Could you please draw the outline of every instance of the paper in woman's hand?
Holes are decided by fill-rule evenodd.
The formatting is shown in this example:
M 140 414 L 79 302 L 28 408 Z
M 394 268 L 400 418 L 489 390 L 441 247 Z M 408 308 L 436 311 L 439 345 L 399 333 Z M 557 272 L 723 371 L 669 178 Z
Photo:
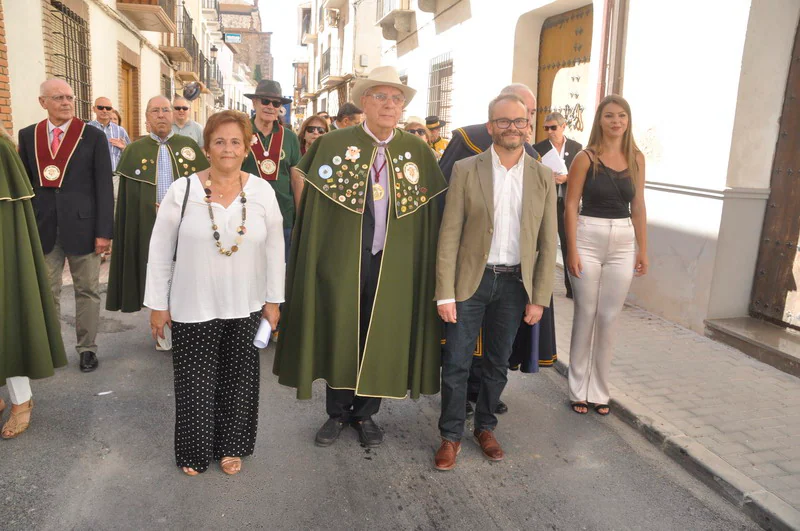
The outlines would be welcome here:
M 269 343 L 272 331 L 270 323 L 262 317 L 260 321 L 260 324 L 253 343 L 257 348 L 261 349 L 266 348 Z

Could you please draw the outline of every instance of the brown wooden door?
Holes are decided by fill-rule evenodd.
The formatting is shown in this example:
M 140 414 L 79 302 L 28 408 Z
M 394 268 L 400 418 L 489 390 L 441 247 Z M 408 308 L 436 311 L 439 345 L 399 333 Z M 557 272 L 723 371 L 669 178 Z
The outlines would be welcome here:
M 771 177 L 771 189 L 764 220 L 750 307 L 751 314 L 800 329 L 800 296 L 798 292 L 796 279 L 800 277 L 800 265 L 797 255 L 800 232 L 800 29 L 798 27 L 789 72 Z
M 132 140 L 139 136 L 139 117 L 137 116 L 136 93 L 135 89 L 136 85 L 135 78 L 137 74 L 137 68 L 124 61 L 120 62 L 120 96 L 119 111 L 123 118 L 124 126 Z
M 542 130 L 546 115 L 551 112 L 559 112 L 567 118 L 568 131 L 584 131 L 583 114 L 589 89 L 588 78 L 588 65 L 591 55 L 591 50 L 593 19 L 593 6 L 590 4 L 583 7 L 559 14 L 546 19 L 543 24 L 540 38 L 537 101 L 537 120 L 534 132 L 535 141 L 540 141 L 548 137 Z M 555 87 L 558 74 L 564 69 L 570 69 L 565 78 Z

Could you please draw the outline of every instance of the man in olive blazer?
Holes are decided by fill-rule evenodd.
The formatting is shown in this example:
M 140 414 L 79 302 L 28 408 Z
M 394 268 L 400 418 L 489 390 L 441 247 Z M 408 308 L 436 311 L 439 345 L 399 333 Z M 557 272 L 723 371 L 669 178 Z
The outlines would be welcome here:
M 489 460 L 501 460 L 505 455 L 493 435 L 497 422 L 496 407 L 506 382 L 510 355 L 521 317 L 530 325 L 537 323 L 552 296 L 557 246 L 556 191 L 552 171 L 526 154 L 524 148 L 525 132 L 529 125 L 527 107 L 517 95 L 505 94 L 491 101 L 487 126 L 494 142 L 487 151 L 456 163 L 452 173 L 438 242 L 436 298 L 440 317 L 448 323 L 442 370 L 442 409 L 439 426 L 443 441 L 435 460 L 435 468 L 448 471 L 454 467 L 466 418 L 467 381 L 474 347 L 482 322 L 486 328 L 485 356 L 475 416 L 475 437 Z

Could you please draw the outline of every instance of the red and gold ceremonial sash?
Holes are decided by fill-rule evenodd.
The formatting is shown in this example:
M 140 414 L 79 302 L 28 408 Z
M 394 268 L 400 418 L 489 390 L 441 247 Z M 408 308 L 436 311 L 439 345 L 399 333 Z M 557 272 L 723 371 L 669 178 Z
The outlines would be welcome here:
M 276 124 L 278 130 L 273 132 L 270 139 L 269 148 L 264 148 L 263 144 L 258 133 L 254 132 L 250 148 L 256 160 L 259 173 L 262 178 L 268 181 L 274 181 L 278 179 L 278 169 L 280 161 L 284 156 L 282 147 L 284 136 L 284 130 L 283 126 Z
M 41 187 L 54 188 L 61 188 L 67 167 L 76 148 L 86 125 L 83 121 L 77 118 L 73 118 L 55 154 L 52 153 L 48 139 L 48 129 L 47 120 L 40 122 L 35 128 L 35 154 L 40 183 Z

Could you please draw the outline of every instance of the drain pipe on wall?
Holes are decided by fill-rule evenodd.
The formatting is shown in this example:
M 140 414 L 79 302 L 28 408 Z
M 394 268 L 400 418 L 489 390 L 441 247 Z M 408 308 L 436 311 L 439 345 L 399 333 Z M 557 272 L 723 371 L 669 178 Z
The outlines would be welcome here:
M 603 98 L 606 94 L 606 87 L 609 64 L 609 51 L 611 35 L 611 22 L 614 0 L 605 0 L 603 10 L 603 15 L 601 32 L 602 38 L 601 46 L 600 67 L 598 78 L 595 104 L 597 105 Z

